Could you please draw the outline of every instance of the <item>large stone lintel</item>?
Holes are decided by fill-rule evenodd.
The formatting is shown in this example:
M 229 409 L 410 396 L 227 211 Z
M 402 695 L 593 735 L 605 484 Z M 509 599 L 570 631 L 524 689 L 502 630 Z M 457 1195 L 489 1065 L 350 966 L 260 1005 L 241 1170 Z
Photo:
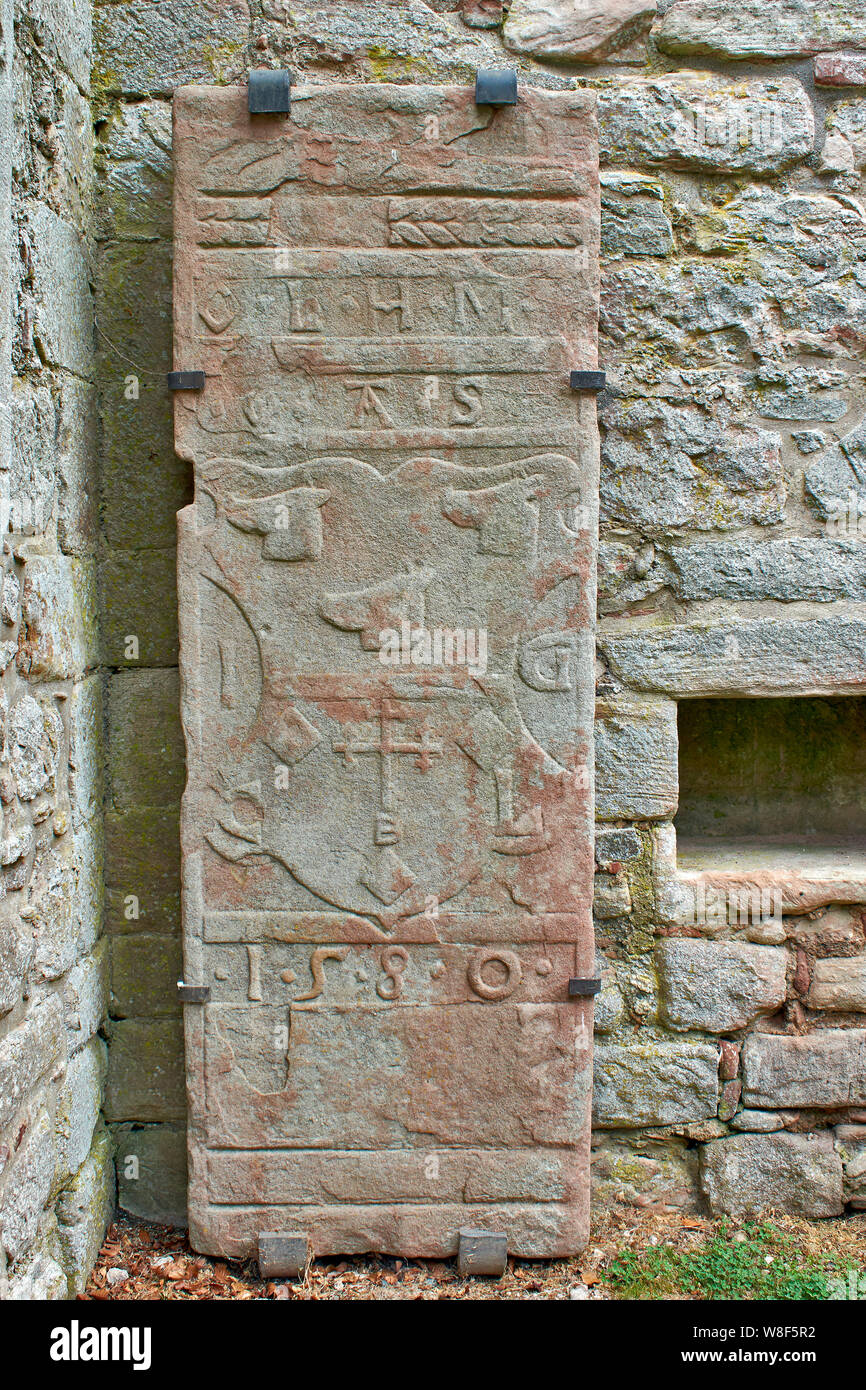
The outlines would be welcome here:
M 721 621 L 702 626 L 666 626 L 621 636 L 601 634 L 598 645 L 616 676 L 637 690 L 656 691 L 677 698 L 709 696 L 747 696 L 856 694 L 866 692 L 866 616 L 855 609 L 815 619 Z
M 678 0 L 662 19 L 654 37 L 661 51 L 677 55 L 696 55 L 732 59 L 781 58 L 805 57 L 839 48 L 866 46 L 866 7 L 861 0 L 773 0 L 769 8 L 765 0 L 742 0 L 733 8 L 724 0 Z

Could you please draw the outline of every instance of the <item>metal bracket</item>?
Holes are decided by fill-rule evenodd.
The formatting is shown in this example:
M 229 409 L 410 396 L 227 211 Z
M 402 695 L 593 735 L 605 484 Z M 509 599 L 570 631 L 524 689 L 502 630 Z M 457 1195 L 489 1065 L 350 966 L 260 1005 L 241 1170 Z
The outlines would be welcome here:
M 479 1275 L 497 1278 L 501 1278 L 505 1271 L 507 1263 L 507 1237 L 505 1233 L 478 1229 L 464 1228 L 459 1231 L 458 1242 L 458 1272 L 462 1275 Z
M 593 392 L 597 393 L 603 391 L 606 385 L 606 372 L 599 370 L 590 371 L 572 371 L 570 375 L 570 388 L 576 391 Z
M 173 391 L 200 391 L 204 389 L 206 381 L 205 373 L 201 371 L 172 371 L 167 374 L 168 390 Z
M 568 998 L 580 998 L 593 997 L 601 991 L 602 981 L 598 978 L 570 978 L 568 984 Z
M 479 69 L 476 76 L 475 101 L 477 105 L 501 106 L 516 104 L 518 99 L 517 86 L 517 69 Z
M 288 115 L 291 107 L 291 73 L 287 70 L 257 69 L 248 72 L 248 109 L 250 114 L 273 114 Z
M 181 1003 L 202 1004 L 209 1002 L 211 993 L 210 986 L 187 984 L 183 981 L 177 981 L 177 988 L 178 996 Z
M 263 1279 L 278 1277 L 297 1279 L 303 1273 L 311 1254 L 308 1236 L 304 1234 L 277 1232 L 261 1232 L 258 1241 L 258 1261 L 260 1274 Z

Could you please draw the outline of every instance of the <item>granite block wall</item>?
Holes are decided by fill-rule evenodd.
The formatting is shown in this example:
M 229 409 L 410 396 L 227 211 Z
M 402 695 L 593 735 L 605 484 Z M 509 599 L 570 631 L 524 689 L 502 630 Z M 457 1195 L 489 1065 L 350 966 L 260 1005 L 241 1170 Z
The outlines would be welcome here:
M 91 16 L 82 0 L 4 0 L 0 22 L 0 553 L 0 806 L 0 1299 L 63 1298 L 82 1290 L 114 1205 L 114 1167 L 111 1142 L 100 1113 L 106 1068 L 107 943 L 102 937 L 103 697 L 98 648 L 96 391 L 94 346 L 93 135 L 90 103 Z

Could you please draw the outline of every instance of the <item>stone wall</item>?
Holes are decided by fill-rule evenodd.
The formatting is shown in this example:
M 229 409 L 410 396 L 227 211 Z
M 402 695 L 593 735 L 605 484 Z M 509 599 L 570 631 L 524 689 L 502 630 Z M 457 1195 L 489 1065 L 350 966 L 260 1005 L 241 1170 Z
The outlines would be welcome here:
M 853 693 L 866 679 L 866 556 L 862 534 L 839 525 L 837 500 L 858 484 L 862 375 L 864 215 L 858 200 L 866 102 L 855 93 L 864 65 L 833 55 L 866 42 L 866 6 L 839 4 L 826 24 L 807 0 L 768 4 L 663 3 L 578 6 L 515 0 L 504 26 L 496 2 L 382 4 L 215 3 L 203 8 L 134 1 L 97 7 L 95 74 L 101 241 L 99 282 L 103 403 L 103 584 L 112 753 L 107 875 L 114 986 L 107 1112 L 137 1177 L 120 1180 L 122 1203 L 146 1215 L 182 1214 L 182 1063 L 173 982 L 179 970 L 175 811 L 183 780 L 174 665 L 173 515 L 189 488 L 185 470 L 173 460 L 164 377 L 170 345 L 170 93 L 180 82 L 241 80 L 248 65 L 286 65 L 310 80 L 472 81 L 477 66 L 517 63 L 524 83 L 589 85 L 598 92 L 602 135 L 605 273 L 601 349 L 609 386 L 599 405 L 604 428 L 598 750 L 599 867 L 596 905 L 603 990 L 598 1002 L 596 1177 L 598 1200 L 625 1198 L 743 1210 L 770 1199 L 817 1214 L 838 1210 L 855 1185 L 864 1077 L 853 998 L 863 971 L 863 920 L 855 902 L 817 917 L 704 928 L 677 870 L 672 825 L 677 803 L 677 698 L 719 694 Z M 138 399 L 123 398 L 130 372 L 139 378 Z M 826 890 L 809 901 L 820 914 L 833 898 Z M 589 23 L 595 11 L 615 12 L 616 23 Z M 761 1082 L 771 1056 L 775 1090 Z
M 596 912 L 602 989 L 597 1010 L 595 1196 L 747 1213 L 768 1202 L 821 1216 L 865 1200 L 866 876 L 756 876 L 748 882 L 783 894 L 779 911 L 731 922 L 706 914 L 703 880 L 677 856 L 677 701 L 707 697 L 856 695 L 866 682 L 866 506 L 863 436 L 866 222 L 860 197 L 866 138 L 866 16 L 864 0 L 587 0 L 513 0 L 506 20 L 498 0 L 313 3 L 276 0 L 113 0 L 93 10 L 93 164 L 87 123 L 75 123 L 87 89 L 87 26 L 80 11 L 38 0 L 48 36 L 32 59 L 33 147 L 16 164 L 16 197 L 26 239 L 5 244 L 24 303 L 13 343 L 29 469 L 41 496 L 58 483 L 50 522 L 7 561 L 32 598 L 9 677 L 73 730 L 70 828 L 47 856 L 48 820 L 40 819 L 24 882 L 9 897 L 55 903 L 64 860 L 77 873 L 96 865 L 94 779 L 97 682 L 80 679 L 94 664 L 89 573 L 98 553 L 108 742 L 105 884 L 111 983 L 106 1117 L 116 1140 L 120 1202 L 141 1215 L 183 1221 L 185 1109 L 180 1021 L 174 986 L 180 972 L 177 816 L 184 775 L 178 711 L 174 575 L 175 513 L 189 497 L 188 469 L 174 458 L 165 374 L 171 359 L 171 93 L 179 83 L 242 81 L 249 66 L 287 66 L 306 80 L 468 82 L 479 66 L 516 64 L 524 83 L 589 86 L 598 93 L 602 146 L 604 272 L 601 357 L 609 384 L 599 403 L 603 434 Z M 61 1088 L 91 1105 L 103 1057 L 95 990 L 85 997 L 84 978 L 98 957 L 69 950 L 45 968 L 21 964 L 13 1009 L 0 1022 L 27 1085 L 33 1158 Z M 65 1008 L 66 982 L 82 979 L 78 1033 L 57 1022 L 58 1052 L 77 1056 L 78 1085 L 54 1079 L 55 1058 L 25 1059 L 30 1011 Z M 101 505 L 98 537 L 88 528 L 86 417 L 91 366 L 89 276 L 96 291 Z M 92 949 L 98 916 L 95 897 L 78 896 L 78 952 Z M 42 1162 L 47 1250 L 58 1181 Z M 95 254 L 69 232 L 94 209 Z M 19 46 L 42 20 L 20 25 Z M 20 1203 L 34 1229 L 32 1193 Z
M 64 1297 L 82 1289 L 115 1201 L 111 1144 L 100 1114 L 107 1051 L 100 1031 L 106 1010 L 107 962 L 102 926 L 102 697 L 97 648 L 95 403 L 92 290 L 94 264 L 91 231 L 93 148 L 89 90 L 91 27 L 89 7 L 80 0 L 5 0 L 0 11 L 0 287 L 0 502 L 3 538 L 0 559 L 0 802 L 2 806 L 0 905 L 0 1299 Z

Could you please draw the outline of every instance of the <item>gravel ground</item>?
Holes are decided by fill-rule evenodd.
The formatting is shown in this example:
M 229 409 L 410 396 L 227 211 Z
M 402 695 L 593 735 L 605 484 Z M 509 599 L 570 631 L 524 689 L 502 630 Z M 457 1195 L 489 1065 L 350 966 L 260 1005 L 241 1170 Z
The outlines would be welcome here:
M 736 1226 L 658 1208 L 623 1207 L 602 1216 L 597 1222 L 587 1249 L 579 1258 L 541 1262 L 509 1260 L 506 1274 L 498 1281 L 459 1277 L 454 1261 L 401 1260 L 388 1257 L 361 1257 L 315 1261 L 300 1281 L 261 1281 L 254 1263 L 239 1264 L 195 1254 L 183 1231 L 145 1223 L 121 1214 L 111 1227 L 82 1300 L 269 1300 L 433 1300 L 437 1299 L 520 1300 L 617 1299 L 606 1274 L 612 1260 L 624 1251 L 647 1252 L 663 1244 L 680 1251 L 697 1251 L 719 1233 L 733 1243 L 746 1238 Z M 834 1257 L 847 1266 L 862 1269 L 866 1260 L 866 1214 L 836 1220 L 811 1223 L 778 1216 L 773 1223 L 783 1238 L 792 1237 L 805 1257 Z

